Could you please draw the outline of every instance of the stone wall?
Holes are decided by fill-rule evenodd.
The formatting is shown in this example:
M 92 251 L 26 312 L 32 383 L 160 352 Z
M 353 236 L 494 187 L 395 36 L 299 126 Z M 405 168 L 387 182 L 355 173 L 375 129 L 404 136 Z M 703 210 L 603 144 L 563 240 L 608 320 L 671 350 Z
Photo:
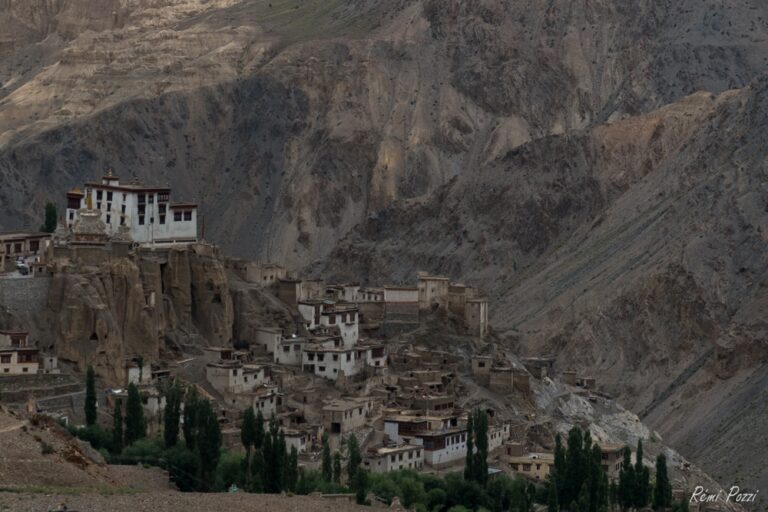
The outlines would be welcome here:
M 11 314 L 27 316 L 25 315 L 35 314 L 45 310 L 47 303 L 48 292 L 51 281 L 50 277 L 42 277 L 34 278 L 29 277 L 25 278 L 0 278 L 0 306 L 5 307 Z

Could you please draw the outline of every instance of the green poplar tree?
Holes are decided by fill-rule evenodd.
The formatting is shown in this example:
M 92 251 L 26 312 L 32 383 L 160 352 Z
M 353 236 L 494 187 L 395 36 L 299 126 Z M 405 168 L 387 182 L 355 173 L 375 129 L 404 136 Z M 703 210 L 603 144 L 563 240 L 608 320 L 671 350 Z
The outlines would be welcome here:
M 183 416 L 184 421 L 183 426 L 183 431 L 186 447 L 191 450 L 195 448 L 198 428 L 198 414 L 201 402 L 195 386 L 191 386 L 186 393 Z
M 558 499 L 557 486 L 556 481 L 551 479 L 549 483 L 548 494 L 547 508 L 547 512 L 558 512 L 559 509 L 558 504 Z
M 341 475 L 342 469 L 341 456 L 338 451 L 334 454 L 333 467 L 333 479 L 334 483 L 339 484 L 341 483 Z
M 635 468 L 635 501 L 634 506 L 637 508 L 643 508 L 648 504 L 649 496 L 649 478 L 650 480 L 649 469 L 643 463 L 643 448 L 642 439 L 638 439 Z
M 475 419 L 474 423 L 475 429 L 475 438 L 476 452 L 474 456 L 473 468 L 474 480 L 483 487 L 486 485 L 488 477 L 488 466 L 487 462 L 488 452 L 488 418 L 486 412 L 477 409 L 475 413 Z
M 45 206 L 45 211 L 44 224 L 40 226 L 40 231 L 46 233 L 52 233 L 56 230 L 57 224 L 57 208 L 55 204 L 51 202 L 47 202 Z
M 135 384 L 131 383 L 128 387 L 128 394 L 125 419 L 125 445 L 129 446 L 138 440 L 146 437 L 146 426 L 141 398 L 138 389 Z
M 116 454 L 121 454 L 123 447 L 123 434 L 122 400 L 118 398 L 116 401 L 113 416 L 113 429 L 112 448 L 112 452 Z
M 561 507 L 571 507 L 578 498 L 585 478 L 585 463 L 583 453 L 583 438 L 581 429 L 577 427 L 573 427 L 569 432 L 565 457 L 565 471 L 562 482 L 563 490 L 562 489 L 563 496 L 560 503 Z
M 657 510 L 669 508 L 672 504 L 672 490 L 667 471 L 666 458 L 664 454 L 658 454 L 656 461 L 656 482 L 653 495 L 653 508 Z
M 248 479 L 251 479 L 252 452 L 256 439 L 256 419 L 252 407 L 248 407 L 244 413 L 243 421 L 241 429 L 241 441 L 246 451 L 246 474 Z
M 255 428 L 254 443 L 254 448 L 258 450 L 261 449 L 264 442 L 265 436 L 265 424 L 263 415 L 261 410 L 259 410 L 256 416 Z
M 207 399 L 200 402 L 198 414 L 198 428 L 196 444 L 200 463 L 200 480 L 203 490 L 209 490 L 213 487 L 215 471 L 219 461 L 222 441 L 222 436 L 217 416 Z
M 353 483 L 353 488 L 355 492 L 356 498 L 356 502 L 359 504 L 365 504 L 366 499 L 367 495 L 369 482 L 368 477 L 368 472 L 363 469 L 359 469 L 355 474 L 355 479 Z
M 288 459 L 285 484 L 286 489 L 292 492 L 296 492 L 297 488 L 299 474 L 298 471 L 298 452 L 296 446 L 292 446 Z
M 566 457 L 565 448 L 563 447 L 561 434 L 557 433 L 555 437 L 554 470 L 550 475 L 550 481 L 554 483 L 558 493 L 558 503 L 563 503 L 564 497 L 563 493 L 564 485 L 563 481 L 565 477 L 566 469 Z
M 353 483 L 355 474 L 362 462 L 362 458 L 358 442 L 356 437 L 354 434 L 349 436 L 347 442 L 347 446 L 349 458 L 348 465 L 348 472 L 349 482 Z
M 635 471 L 634 467 L 631 463 L 631 451 L 629 447 L 625 446 L 623 454 L 623 461 L 619 476 L 618 499 L 620 506 L 624 509 L 630 508 L 634 505 L 635 499 Z
M 467 435 L 466 446 L 467 448 L 465 460 L 464 475 L 464 480 L 470 481 L 474 479 L 474 446 L 473 442 L 474 430 L 474 416 L 473 412 L 468 413 L 467 430 Z
M 181 410 L 182 390 L 176 383 L 169 388 L 166 398 L 166 406 L 164 412 L 164 440 L 166 448 L 170 448 L 176 445 L 178 441 L 179 429 L 179 425 Z
M 333 476 L 332 461 L 332 457 L 328 440 L 328 435 L 324 433 L 322 441 L 323 450 L 322 457 L 322 475 L 323 479 L 327 482 L 331 482 Z
M 87 426 L 91 426 L 95 424 L 97 420 L 97 402 L 95 382 L 95 373 L 93 367 L 89 365 L 86 374 L 86 394 L 84 408 L 86 423 Z

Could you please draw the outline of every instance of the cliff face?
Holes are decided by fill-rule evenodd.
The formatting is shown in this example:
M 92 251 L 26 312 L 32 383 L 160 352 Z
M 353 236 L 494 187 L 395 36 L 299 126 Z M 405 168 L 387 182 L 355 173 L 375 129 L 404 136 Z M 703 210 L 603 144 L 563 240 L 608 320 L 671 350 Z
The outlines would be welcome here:
M 374 282 L 411 279 L 417 269 L 442 272 L 489 290 L 496 329 L 520 352 L 558 354 L 558 365 L 598 374 L 601 387 L 618 396 L 716 475 L 725 466 L 754 488 L 768 483 L 768 473 L 757 456 L 723 459 L 734 444 L 753 445 L 747 422 L 766 419 L 762 409 L 731 423 L 715 412 L 748 407 L 765 371 L 766 222 L 765 57 L 768 44 L 768 5 L 754 0 L 606 1 L 435 0 L 175 1 L 0 1 L 0 228 L 38 225 L 44 202 L 112 167 L 121 177 L 171 184 L 181 198 L 199 201 L 208 237 L 236 256 L 281 261 L 294 268 L 325 259 L 311 267 L 319 273 Z M 143 314 L 179 331 L 191 326 L 224 340 L 227 323 L 201 319 L 207 310 L 227 312 L 214 301 L 222 285 L 194 277 L 193 262 L 166 271 L 140 266 L 143 286 L 163 290 L 163 311 Z M 249 332 L 248 319 L 235 310 L 236 332 Z M 670 420 L 674 410 L 697 425 L 687 428 Z M 237 291 L 236 304 L 252 292 Z M 156 333 L 150 319 L 144 331 Z
M 77 265 L 58 259 L 53 266 L 53 276 L 48 298 L 48 306 L 55 352 L 64 360 L 75 362 L 82 371 L 87 365 L 94 365 L 104 377 L 118 384 L 124 380 L 124 364 L 126 360 L 141 355 L 147 362 L 158 362 L 162 353 L 172 356 L 173 346 L 167 346 L 166 340 L 179 344 L 206 344 L 224 346 L 231 343 L 234 311 L 226 276 L 221 262 L 207 246 L 195 246 L 188 250 L 176 249 L 160 254 L 144 254 L 136 260 L 124 258 L 112 260 L 95 267 Z

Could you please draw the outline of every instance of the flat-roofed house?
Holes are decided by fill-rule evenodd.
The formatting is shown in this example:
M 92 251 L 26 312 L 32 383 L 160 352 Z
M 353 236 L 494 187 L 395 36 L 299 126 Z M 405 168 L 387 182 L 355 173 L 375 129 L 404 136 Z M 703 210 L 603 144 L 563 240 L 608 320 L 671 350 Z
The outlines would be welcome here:
M 0 272 L 9 271 L 13 271 L 16 267 L 16 263 L 20 261 L 26 264 L 38 262 L 42 261 L 45 251 L 50 244 L 52 239 L 51 234 L 28 231 L 15 231 L 0 233 Z
M 617 479 L 621 470 L 625 445 L 621 443 L 598 443 L 601 453 L 601 466 L 606 473 L 609 479 Z
M 520 455 L 514 455 L 506 457 L 507 461 L 510 465 L 513 471 L 520 475 L 536 481 L 545 481 L 550 473 L 551 469 L 554 465 L 554 455 L 550 453 L 528 453 Z
M 372 448 L 367 451 L 363 458 L 363 467 L 367 470 L 376 473 L 411 469 L 417 471 L 422 469 L 424 464 L 424 450 L 422 446 L 416 445 L 405 444 L 397 446 L 381 446 Z
M 323 418 L 323 422 L 327 430 L 332 434 L 345 434 L 364 425 L 368 417 L 374 411 L 374 401 L 369 398 L 355 398 L 347 399 L 333 400 L 322 407 Z
M 0 331 L 0 376 L 5 375 L 14 375 L 37 374 L 39 370 L 39 351 L 35 345 L 29 340 L 29 333 L 25 331 Z

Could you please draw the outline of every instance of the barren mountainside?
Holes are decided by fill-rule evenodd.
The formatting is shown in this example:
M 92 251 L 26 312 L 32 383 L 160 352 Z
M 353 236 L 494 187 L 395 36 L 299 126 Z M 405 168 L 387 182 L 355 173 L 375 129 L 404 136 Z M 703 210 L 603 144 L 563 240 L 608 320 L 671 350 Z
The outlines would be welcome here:
M 768 6 L 756 0 L 602 1 L 431 0 L 378 2 L 371 0 L 172 1 L 0 0 L 0 229 L 39 225 L 44 203 L 110 167 L 121 177 L 171 184 L 182 198 L 200 202 L 206 236 L 234 255 L 281 262 L 328 276 L 374 282 L 411 280 L 417 268 L 444 273 L 484 287 L 491 294 L 494 327 L 519 353 L 556 354 L 559 366 L 594 373 L 601 387 L 638 413 L 668 441 L 727 485 L 734 480 L 753 488 L 768 485 L 765 452 L 767 346 L 764 313 L 768 304 L 768 171 L 766 167 Z

